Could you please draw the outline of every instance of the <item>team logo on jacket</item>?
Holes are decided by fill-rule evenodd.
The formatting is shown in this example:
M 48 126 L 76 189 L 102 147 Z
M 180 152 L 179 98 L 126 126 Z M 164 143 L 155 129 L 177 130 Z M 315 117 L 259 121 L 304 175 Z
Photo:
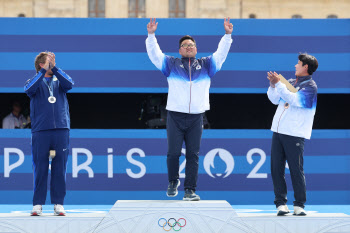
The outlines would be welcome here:
M 208 152 L 205 157 L 204 160 L 203 165 L 204 163 L 204 168 L 208 175 L 214 178 L 222 176 L 222 174 L 221 173 L 217 173 L 215 177 L 211 172 L 211 168 L 215 168 L 214 163 L 215 156 L 216 157 L 217 154 L 221 160 L 226 164 L 225 176 L 222 178 L 225 178 L 231 174 L 234 168 L 234 161 L 233 157 L 230 152 L 224 149 L 220 148 L 216 148 Z M 219 161 L 217 160 L 216 160 L 217 162 Z
M 55 76 L 53 79 L 53 81 L 57 81 L 58 80 Z
M 181 64 L 180 67 L 183 68 L 185 67 Z
M 200 67 L 202 66 L 198 65 L 196 66 L 196 70 L 198 70 L 202 68 Z

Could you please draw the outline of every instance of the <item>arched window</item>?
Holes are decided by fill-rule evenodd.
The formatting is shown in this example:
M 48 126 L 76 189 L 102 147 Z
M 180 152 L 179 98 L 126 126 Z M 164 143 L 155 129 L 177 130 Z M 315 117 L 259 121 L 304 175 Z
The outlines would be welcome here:
M 295 14 L 294 16 L 293 14 L 291 18 L 296 19 L 300 19 L 303 17 L 299 14 Z
M 18 17 L 26 17 L 24 13 L 20 13 L 19 15 L 18 13 Z
M 254 14 L 249 14 L 249 18 L 256 18 L 256 15 Z
M 169 0 L 169 18 L 185 18 L 186 16 L 186 0 Z
M 128 9 L 129 9 L 128 13 L 128 17 L 133 18 L 144 18 L 145 16 L 145 0 L 129 0 L 129 5 Z
M 88 16 L 94 18 L 104 18 L 105 16 L 105 0 L 89 0 L 89 6 L 88 4 L 89 9 L 89 13 Z
M 338 16 L 334 14 L 331 14 L 326 17 L 328 18 L 338 18 Z

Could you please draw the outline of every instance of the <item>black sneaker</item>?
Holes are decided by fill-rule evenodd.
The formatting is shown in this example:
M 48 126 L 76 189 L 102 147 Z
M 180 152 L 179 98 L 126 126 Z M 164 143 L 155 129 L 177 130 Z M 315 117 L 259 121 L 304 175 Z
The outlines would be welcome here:
M 173 181 L 169 182 L 168 188 L 167 191 L 167 196 L 169 197 L 173 197 L 177 196 L 178 192 L 177 188 L 178 188 L 180 184 L 180 180 L 178 179 L 175 181 Z
M 199 201 L 200 199 L 200 198 L 196 193 L 195 195 L 195 191 L 190 189 L 185 189 L 185 194 L 183 200 L 186 201 Z

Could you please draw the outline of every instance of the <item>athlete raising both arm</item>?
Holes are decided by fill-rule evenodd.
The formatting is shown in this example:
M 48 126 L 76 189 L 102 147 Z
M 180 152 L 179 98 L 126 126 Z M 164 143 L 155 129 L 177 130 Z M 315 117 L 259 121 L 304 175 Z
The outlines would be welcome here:
M 148 56 L 152 62 L 167 78 L 169 89 L 166 109 L 168 110 L 167 117 L 167 130 L 168 148 L 167 157 L 168 179 L 169 183 L 167 193 L 168 197 L 175 197 L 178 193 L 177 189 L 180 184 L 179 175 L 179 158 L 181 154 L 183 141 L 185 141 L 186 149 L 186 176 L 184 184 L 185 192 L 183 200 L 192 201 L 197 201 L 201 199 L 195 192 L 197 184 L 198 172 L 198 165 L 200 145 L 203 128 L 203 114 L 210 109 L 209 102 L 209 91 L 211 80 L 215 73 L 220 70 L 229 52 L 232 41 L 231 34 L 233 30 L 233 26 L 230 22 L 230 18 L 224 19 L 224 24 L 225 34 L 220 41 L 218 47 L 217 51 L 208 57 L 196 58 L 197 50 L 196 42 L 193 37 L 187 35 L 182 37 L 179 41 L 179 53 L 182 58 L 177 58 L 165 55 L 161 50 L 157 42 L 155 35 L 158 25 L 155 19 L 151 19 L 147 26 L 148 36 L 146 40 L 146 45 Z

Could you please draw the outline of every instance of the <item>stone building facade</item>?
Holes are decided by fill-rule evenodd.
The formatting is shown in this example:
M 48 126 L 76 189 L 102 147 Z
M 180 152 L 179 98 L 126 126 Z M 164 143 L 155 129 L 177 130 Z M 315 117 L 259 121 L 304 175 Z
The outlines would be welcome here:
M 183 11 L 183 13 L 177 14 L 177 17 L 196 18 L 222 18 L 226 16 L 233 18 L 267 18 L 271 19 L 284 18 L 330 18 L 334 17 L 339 18 L 350 18 L 350 0 L 251 0 L 0 0 L 0 17 L 16 17 L 20 16 L 31 17 L 69 17 L 74 18 L 97 17 L 113 18 L 146 17 L 167 18 L 174 15 L 176 10 Z M 170 4 L 178 9 L 171 9 Z M 134 9 L 137 5 L 137 10 Z

